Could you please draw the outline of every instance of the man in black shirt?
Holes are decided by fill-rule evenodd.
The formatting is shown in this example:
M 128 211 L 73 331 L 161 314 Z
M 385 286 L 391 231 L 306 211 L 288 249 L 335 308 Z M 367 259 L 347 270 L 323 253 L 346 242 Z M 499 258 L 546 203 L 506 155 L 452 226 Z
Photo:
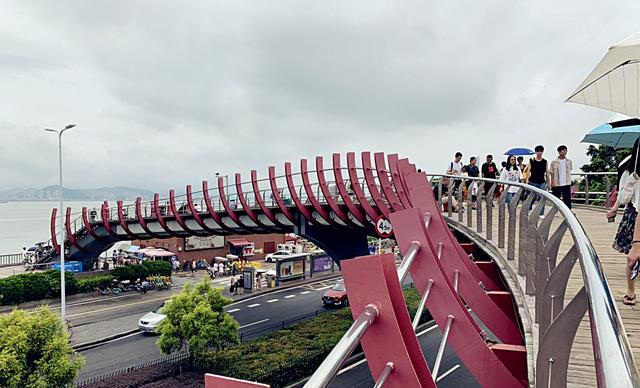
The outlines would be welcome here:
M 482 178 L 496 179 L 498 171 L 497 165 L 493 162 L 493 156 L 490 154 L 486 156 L 486 162 L 482 164 L 481 168 Z M 485 183 L 484 190 L 486 196 L 491 187 L 493 185 L 489 183 Z
M 547 160 L 542 157 L 545 148 L 541 145 L 539 145 L 534 148 L 536 154 L 535 158 L 531 158 L 527 166 L 528 174 L 528 179 L 527 183 L 542 190 L 547 190 L 547 182 L 549 178 L 549 166 Z M 543 205 L 539 216 L 544 219 L 544 205 Z M 538 201 L 542 198 L 537 194 L 535 200 Z
M 463 172 L 466 172 L 469 177 L 475 178 L 479 177 L 479 170 L 477 164 L 477 159 L 474 155 L 470 159 L 470 164 L 463 167 Z M 476 209 L 477 191 L 477 185 L 478 185 L 477 181 L 467 181 L 466 186 L 468 191 L 468 195 L 472 195 L 472 208 Z

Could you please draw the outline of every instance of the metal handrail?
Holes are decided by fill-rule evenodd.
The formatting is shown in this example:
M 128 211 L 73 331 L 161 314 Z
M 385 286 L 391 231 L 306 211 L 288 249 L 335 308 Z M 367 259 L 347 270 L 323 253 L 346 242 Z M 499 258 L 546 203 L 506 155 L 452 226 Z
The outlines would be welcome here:
M 526 191 L 541 196 L 545 202 L 550 202 L 561 215 L 567 228 L 570 232 L 580 261 L 590 320 L 596 371 L 598 386 L 603 387 L 640 387 L 640 378 L 623 324 L 612 293 L 607 282 L 598 256 L 586 233 L 577 218 L 562 201 L 544 190 L 520 182 L 509 182 L 493 179 L 454 176 L 442 174 L 427 174 L 431 177 L 449 178 L 449 189 L 453 188 L 453 180 L 485 182 L 493 185 L 516 186 L 520 188 L 520 193 Z M 510 213 L 515 215 L 516 206 L 518 201 L 514 201 L 509 207 Z M 529 195 L 530 199 L 523 205 L 529 207 L 533 201 L 534 195 Z M 540 202 L 532 212 L 536 218 L 540 208 Z M 442 194 L 442 178 L 438 184 L 438 192 Z M 540 226 L 548 229 L 551 224 L 550 220 Z M 549 361 L 550 369 L 553 364 L 553 358 L 543 361 Z M 560 232 L 557 244 L 558 246 L 562 236 Z M 478 197 L 482 198 L 482 192 L 478 191 Z M 507 252 L 507 259 L 513 259 Z M 471 194 L 467 201 L 470 206 Z M 466 225 L 471 226 L 470 218 Z M 504 201 L 505 194 L 499 200 Z M 546 372 L 551 376 L 551 370 Z M 500 206 L 505 206 L 503 201 Z M 566 308 L 572 307 L 571 303 Z

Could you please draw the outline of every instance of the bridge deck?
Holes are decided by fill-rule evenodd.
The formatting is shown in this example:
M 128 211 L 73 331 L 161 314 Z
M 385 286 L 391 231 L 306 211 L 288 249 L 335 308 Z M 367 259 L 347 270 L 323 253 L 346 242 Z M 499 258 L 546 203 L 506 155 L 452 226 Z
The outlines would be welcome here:
M 626 291 L 626 287 L 624 267 L 626 260 L 625 256 L 614 250 L 611 245 L 616 232 L 621 215 L 617 216 L 616 223 L 608 223 L 604 211 L 583 207 L 573 209 L 582 224 L 598 254 L 606 275 L 607 280 L 615 298 L 624 323 L 636 360 L 640 359 L 640 313 L 637 308 L 623 305 L 622 298 Z M 568 372 L 568 387 L 596 387 L 594 360 L 588 314 L 586 314 L 578 330 L 573 346 Z M 583 286 L 581 270 L 577 264 L 572 271 L 566 295 L 567 304 Z M 568 232 L 562 242 L 557 260 L 562 259 L 571 246 L 572 242 Z M 497 249 L 498 224 L 498 212 L 496 207 L 494 212 L 493 233 L 493 243 Z M 517 269 L 517 259 L 508 262 L 516 272 Z M 551 231 L 555 230 L 555 226 L 559 223 L 560 217 L 556 215 L 556 220 L 552 226 Z M 472 232 L 476 230 L 476 215 L 474 211 Z M 458 216 L 454 213 L 452 219 L 458 222 Z M 466 211 L 463 223 L 466 225 Z M 537 331 L 534 335 L 537 344 Z M 516 238 L 516 256 L 518 251 Z M 486 233 L 479 233 L 484 238 Z M 485 229 L 487 222 L 483 222 Z

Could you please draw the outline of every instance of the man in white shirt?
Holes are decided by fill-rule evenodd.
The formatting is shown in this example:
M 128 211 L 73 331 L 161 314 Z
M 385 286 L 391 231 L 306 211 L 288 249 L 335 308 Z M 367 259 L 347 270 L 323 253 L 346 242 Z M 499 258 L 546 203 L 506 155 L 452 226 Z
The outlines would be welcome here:
M 463 156 L 461 152 L 456 152 L 454 159 L 447 168 L 446 175 L 453 175 L 461 177 L 462 175 L 462 171 L 464 166 L 461 160 Z M 457 190 L 462 180 L 456 179 L 454 181 L 453 190 L 454 194 Z
M 551 162 L 550 171 L 551 176 L 550 185 L 552 192 L 556 197 L 561 198 L 567 207 L 571 209 L 571 178 L 572 164 L 571 160 L 566 157 L 567 151 L 567 147 L 564 145 L 560 145 L 557 149 L 558 153 L 558 157 Z

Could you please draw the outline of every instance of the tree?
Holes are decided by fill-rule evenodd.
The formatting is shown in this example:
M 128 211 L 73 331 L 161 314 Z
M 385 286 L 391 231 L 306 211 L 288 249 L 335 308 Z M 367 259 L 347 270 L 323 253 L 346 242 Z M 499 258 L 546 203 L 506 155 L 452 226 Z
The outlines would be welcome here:
M 84 362 L 84 358 L 75 352 L 69 344 L 69 336 L 59 317 L 45 306 L 41 306 L 34 311 L 29 312 L 16 309 L 10 314 L 0 316 L 0 387 L 25 387 L 29 388 L 64 387 L 72 383 Z
M 156 344 L 163 353 L 168 354 L 187 348 L 190 353 L 190 362 L 194 365 L 199 365 L 205 354 L 213 349 L 219 350 L 227 343 L 239 344 L 238 334 L 239 324 L 232 316 L 224 311 L 224 306 L 230 304 L 232 300 L 222 295 L 221 289 L 212 287 L 207 278 L 202 282 L 193 287 L 186 285 L 180 293 L 173 295 L 169 302 L 163 307 L 162 312 L 168 317 L 157 327 L 160 337 Z
M 584 172 L 602 172 L 606 171 L 615 172 L 619 163 L 633 151 L 629 148 L 624 148 L 616 149 L 610 146 L 600 145 L 599 146 L 589 145 L 586 153 L 591 159 L 589 163 L 582 166 L 581 169 Z M 605 178 L 601 176 L 593 176 L 589 178 L 590 192 L 604 191 L 606 186 Z M 609 177 L 612 186 L 617 182 L 615 178 Z M 580 189 L 584 189 L 584 180 L 580 184 Z

